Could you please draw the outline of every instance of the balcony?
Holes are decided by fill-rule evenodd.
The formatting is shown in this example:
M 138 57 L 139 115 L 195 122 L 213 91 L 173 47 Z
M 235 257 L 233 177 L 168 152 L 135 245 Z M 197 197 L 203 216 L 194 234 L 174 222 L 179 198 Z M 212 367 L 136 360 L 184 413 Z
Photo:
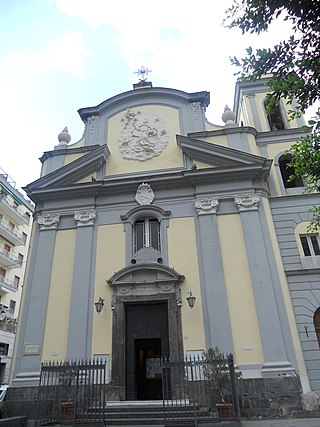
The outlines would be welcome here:
M 10 224 L 10 223 L 4 220 L 0 220 L 0 236 L 1 236 L 9 242 L 14 245 L 17 246 L 25 245 L 25 240 L 22 233 L 20 233 L 13 228 Z
M 14 282 L 10 280 L 3 276 L 0 276 L 0 290 L 6 292 L 17 292 L 17 287 Z
M 7 268 L 20 268 L 22 265 L 22 263 L 15 252 L 10 250 L 11 251 L 6 250 L 4 245 L 0 243 L 0 267 Z
M 30 220 L 30 216 L 26 215 L 24 211 L 20 208 L 12 203 L 8 197 L 2 194 L 2 196 L 0 193 L 0 208 L 11 220 L 20 225 L 28 225 Z

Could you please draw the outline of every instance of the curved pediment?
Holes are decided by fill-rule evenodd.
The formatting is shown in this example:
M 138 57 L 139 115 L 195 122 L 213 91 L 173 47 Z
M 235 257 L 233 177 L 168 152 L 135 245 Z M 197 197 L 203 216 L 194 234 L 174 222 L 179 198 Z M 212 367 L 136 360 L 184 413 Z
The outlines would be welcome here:
M 107 283 L 112 286 L 135 285 L 158 284 L 173 284 L 178 283 L 183 281 L 185 277 L 177 272 L 173 269 L 169 267 L 155 263 L 142 263 L 144 264 L 132 265 L 125 267 L 114 274 L 111 278 L 107 280 Z

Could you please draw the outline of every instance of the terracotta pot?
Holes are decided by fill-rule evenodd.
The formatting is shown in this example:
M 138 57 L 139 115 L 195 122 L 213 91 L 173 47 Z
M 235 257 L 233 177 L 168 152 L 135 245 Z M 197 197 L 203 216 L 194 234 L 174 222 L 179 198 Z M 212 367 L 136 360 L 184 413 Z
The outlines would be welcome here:
M 73 401 L 67 401 L 65 402 L 61 402 L 61 414 L 62 420 L 70 420 L 74 418 L 75 406 L 75 402 Z
M 220 419 L 229 419 L 234 417 L 233 412 L 233 404 L 231 403 L 223 403 L 219 404 L 216 404 L 217 413 L 218 413 Z

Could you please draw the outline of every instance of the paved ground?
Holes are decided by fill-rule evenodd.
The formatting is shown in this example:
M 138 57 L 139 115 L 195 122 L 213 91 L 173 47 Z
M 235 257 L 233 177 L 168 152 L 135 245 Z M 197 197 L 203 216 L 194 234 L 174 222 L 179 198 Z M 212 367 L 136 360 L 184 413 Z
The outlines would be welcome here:
M 282 419 L 262 420 L 246 421 L 242 421 L 241 427 L 320 427 L 320 418 L 304 418 L 300 419 Z M 220 423 L 216 424 L 211 424 L 212 427 L 226 427 L 231 426 L 231 423 Z M 53 427 L 73 427 L 69 426 L 63 425 L 64 426 L 56 425 Z M 127 425 L 125 426 L 116 426 L 119 427 L 131 427 Z M 149 426 L 142 426 L 145 427 L 154 427 L 155 425 Z M 235 427 L 238 424 L 232 423 Z M 133 427 L 139 427 L 138 425 Z M 157 427 L 162 427 L 160 426 L 156 426 Z
M 320 418 L 304 418 L 302 419 L 286 419 L 268 420 L 242 421 L 242 427 L 320 427 Z

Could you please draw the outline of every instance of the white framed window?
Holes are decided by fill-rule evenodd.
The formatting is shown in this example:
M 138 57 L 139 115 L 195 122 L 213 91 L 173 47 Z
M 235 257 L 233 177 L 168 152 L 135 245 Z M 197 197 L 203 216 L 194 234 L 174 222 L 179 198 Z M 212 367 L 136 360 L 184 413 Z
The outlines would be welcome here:
M 148 262 L 168 262 L 168 253 L 167 230 L 169 223 L 169 218 L 172 211 L 166 211 L 159 207 L 154 205 L 143 205 L 132 209 L 126 214 L 120 216 L 125 225 L 124 231 L 126 232 L 126 256 L 127 262 L 132 264 Z
M 300 235 L 300 239 L 303 251 L 304 252 L 304 256 L 309 257 L 319 256 L 320 254 L 320 246 L 319 235 L 317 234 L 310 234 L 306 235 Z
M 161 252 L 160 231 L 160 224 L 157 218 L 146 218 L 142 220 L 137 220 L 134 224 L 134 252 L 136 252 L 143 248 L 149 248 L 151 247 Z

